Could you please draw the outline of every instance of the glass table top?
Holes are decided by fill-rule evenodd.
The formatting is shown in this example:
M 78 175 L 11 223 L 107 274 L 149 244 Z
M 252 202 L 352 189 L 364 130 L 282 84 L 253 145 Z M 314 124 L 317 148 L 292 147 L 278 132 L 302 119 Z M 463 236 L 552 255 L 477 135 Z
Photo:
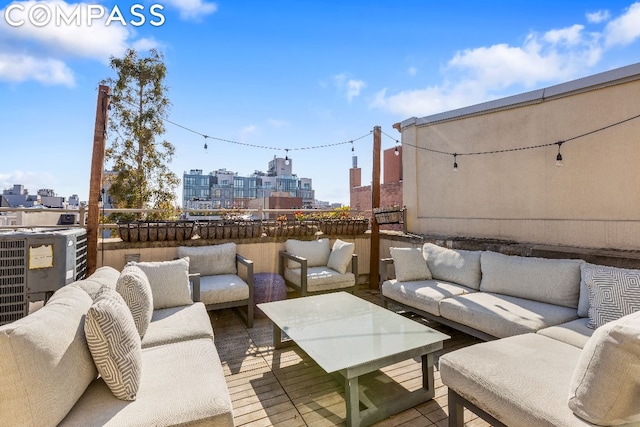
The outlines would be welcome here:
M 344 291 L 319 295 L 258 304 L 259 308 L 286 334 L 292 339 L 328 373 L 364 364 L 369 362 L 430 345 L 451 338 L 440 332 L 348 293 Z

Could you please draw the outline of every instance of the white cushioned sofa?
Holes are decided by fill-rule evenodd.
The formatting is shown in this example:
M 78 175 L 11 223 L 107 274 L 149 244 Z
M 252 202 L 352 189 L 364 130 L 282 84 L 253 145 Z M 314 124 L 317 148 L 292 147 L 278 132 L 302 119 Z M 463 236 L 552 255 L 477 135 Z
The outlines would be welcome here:
M 213 330 L 204 304 L 192 301 L 189 287 L 188 260 L 183 259 L 167 262 L 129 264 L 120 272 L 110 267 L 102 267 L 86 279 L 67 285 L 55 292 L 44 307 L 17 321 L 0 327 L 0 425 L 62 426 L 141 426 L 202 425 L 233 426 L 232 407 L 221 364 L 213 339 Z
M 440 357 L 439 364 L 442 381 L 449 389 L 449 426 L 463 426 L 463 408 L 468 408 L 495 426 L 572 426 L 617 425 L 640 426 L 640 271 L 591 264 L 580 260 L 509 256 L 489 251 L 452 250 L 427 243 L 421 248 L 391 248 L 392 258 L 381 260 L 381 291 L 383 304 L 393 301 L 406 309 L 488 341 L 451 352 Z M 386 279 L 387 266 L 395 265 L 396 279 Z

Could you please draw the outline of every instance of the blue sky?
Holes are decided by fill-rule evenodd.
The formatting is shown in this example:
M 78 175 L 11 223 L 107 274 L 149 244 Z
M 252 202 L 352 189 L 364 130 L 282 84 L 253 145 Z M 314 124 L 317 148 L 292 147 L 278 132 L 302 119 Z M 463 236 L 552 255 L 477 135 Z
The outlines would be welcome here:
M 400 134 L 391 125 L 413 116 L 420 117 L 556 84 L 640 61 L 640 2 L 607 0 L 573 2 L 551 1 L 364 1 L 249 1 L 163 0 L 73 2 L 57 0 L 44 2 L 22 1 L 0 3 L 0 188 L 23 183 L 33 195 L 39 188 L 52 188 L 61 196 L 77 195 L 87 200 L 98 82 L 114 75 L 108 66 L 110 55 L 120 56 L 128 46 L 141 50 L 156 47 L 165 55 L 171 109 L 168 119 L 197 132 L 193 133 L 167 122 L 165 138 L 176 146 L 176 155 L 169 167 L 180 176 L 189 169 L 215 170 L 225 168 L 246 176 L 256 170 L 265 170 L 270 158 L 290 156 L 297 176 L 312 178 L 318 200 L 349 204 L 348 180 L 352 154 L 357 155 L 365 185 L 371 177 L 372 136 L 351 143 L 336 144 L 365 136 L 378 124 L 387 135 L 382 138 L 383 149 L 393 147 Z M 100 5 L 106 16 L 87 25 L 84 14 L 81 23 L 35 26 L 28 13 L 32 10 L 88 10 L 99 11 Z M 146 23 L 134 27 L 130 7 L 139 3 Z M 163 25 L 151 25 L 160 19 L 149 12 L 154 4 L 162 6 Z M 107 26 L 105 17 L 117 7 L 126 25 L 114 19 Z M 199 133 L 243 144 L 210 140 L 205 140 Z

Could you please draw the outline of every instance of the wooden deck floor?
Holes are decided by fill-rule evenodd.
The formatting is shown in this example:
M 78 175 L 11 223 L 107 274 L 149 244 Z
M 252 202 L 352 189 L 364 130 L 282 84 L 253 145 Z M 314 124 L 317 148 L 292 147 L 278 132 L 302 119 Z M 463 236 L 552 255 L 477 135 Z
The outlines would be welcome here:
M 343 386 L 337 378 L 328 374 L 295 345 L 275 351 L 272 345 L 272 325 L 268 319 L 256 319 L 254 328 L 246 329 L 236 313 L 230 309 L 210 312 L 215 336 L 215 341 L 225 372 L 227 384 L 231 396 L 236 426 L 326 426 L 345 425 L 346 411 Z M 436 354 L 436 368 L 435 372 L 436 394 L 433 400 L 392 416 L 374 425 L 377 426 L 446 426 L 448 421 L 447 388 L 441 383 L 437 363 L 438 354 L 478 342 L 475 338 L 435 323 L 428 324 L 453 337 L 444 343 L 444 349 Z M 372 381 L 371 387 L 384 388 L 385 393 L 392 389 L 413 390 L 421 386 L 421 364 L 419 359 L 411 359 L 385 368 Z M 466 410 L 464 424 L 475 427 L 488 426 L 485 422 Z M 358 290 L 355 295 L 378 304 L 380 299 L 378 291 Z

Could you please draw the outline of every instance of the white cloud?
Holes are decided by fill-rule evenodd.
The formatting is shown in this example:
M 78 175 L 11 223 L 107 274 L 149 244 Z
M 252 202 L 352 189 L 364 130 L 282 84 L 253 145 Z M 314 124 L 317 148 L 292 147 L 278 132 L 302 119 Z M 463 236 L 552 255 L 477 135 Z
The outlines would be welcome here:
M 216 12 L 218 8 L 217 4 L 200 0 L 164 0 L 164 3 L 169 5 L 178 9 L 182 20 L 199 20 L 205 16 Z
M 52 183 L 55 183 L 55 179 L 51 174 L 47 173 L 35 172 L 14 171 L 7 173 L 0 173 L 0 187 L 3 189 L 12 189 L 14 185 L 22 185 L 32 194 L 36 194 L 38 189 L 45 188 L 52 188 Z
M 601 34 L 585 32 L 583 25 L 573 25 L 568 27 L 550 30 L 543 34 L 533 32 L 528 35 L 521 46 L 512 46 L 504 43 L 464 50 L 456 52 L 443 69 L 447 79 L 441 83 L 424 88 L 403 91 L 389 95 L 386 90 L 379 91 L 370 105 L 371 108 L 381 108 L 405 116 L 421 116 L 450 110 L 512 94 L 516 91 L 530 90 L 542 83 L 555 83 L 583 75 L 585 70 L 599 62 L 604 50 L 601 41 Z
M 624 14 L 608 23 L 605 29 L 605 45 L 609 47 L 617 45 L 627 45 L 633 42 L 640 37 L 640 2 L 631 5 Z
M 347 83 L 347 98 L 350 103 L 351 101 L 354 97 L 359 96 L 361 90 L 365 87 L 366 87 L 366 83 L 364 81 L 360 80 L 356 80 L 350 79 Z
M 48 84 L 61 84 L 70 86 L 74 84 L 74 77 L 68 62 L 75 58 L 87 58 L 107 64 L 110 56 L 120 56 L 130 45 L 140 49 L 147 49 L 158 46 L 153 39 L 136 39 L 131 25 L 123 26 L 118 20 L 106 25 L 106 20 L 113 9 L 96 3 L 73 3 L 60 0 L 49 0 L 39 1 L 29 0 L 12 2 L 0 11 L 0 79 L 12 81 L 22 81 L 33 80 Z M 29 13 L 37 5 L 35 16 L 40 16 L 42 26 L 34 25 L 33 20 L 29 18 Z M 132 18 L 128 9 L 121 7 L 122 18 L 128 23 Z M 104 14 L 100 19 L 90 20 L 88 15 L 97 16 L 102 10 Z M 8 18 L 4 14 L 10 6 Z M 8 58 L 13 62 L 7 63 Z
M 32 56 L 16 54 L 8 54 L 0 52 L 0 80 L 18 83 L 31 79 L 47 85 L 54 84 L 60 84 L 68 86 L 75 86 L 75 81 L 73 73 L 62 61 L 50 58 L 37 58 Z
M 416 75 L 417 73 L 417 68 L 412 66 L 408 68 L 407 73 L 412 76 Z
M 291 125 L 289 121 L 278 119 L 269 118 L 271 119 L 267 119 L 267 123 L 271 126 L 278 129 L 288 127 Z
M 589 13 L 586 14 L 587 21 L 590 23 L 596 23 L 594 24 L 600 23 L 606 21 L 610 19 L 610 12 L 607 10 L 600 10 L 595 12 Z
M 240 140 L 240 142 L 247 140 L 250 136 L 258 133 L 258 127 L 255 125 L 251 124 L 243 128 L 238 132 Z
M 343 74 L 334 75 L 333 79 L 335 87 L 340 91 L 344 93 L 348 101 L 351 102 L 353 98 L 359 96 L 362 89 L 366 87 L 366 83 L 362 80 L 357 80 L 349 78 L 345 73 L 341 73 Z

